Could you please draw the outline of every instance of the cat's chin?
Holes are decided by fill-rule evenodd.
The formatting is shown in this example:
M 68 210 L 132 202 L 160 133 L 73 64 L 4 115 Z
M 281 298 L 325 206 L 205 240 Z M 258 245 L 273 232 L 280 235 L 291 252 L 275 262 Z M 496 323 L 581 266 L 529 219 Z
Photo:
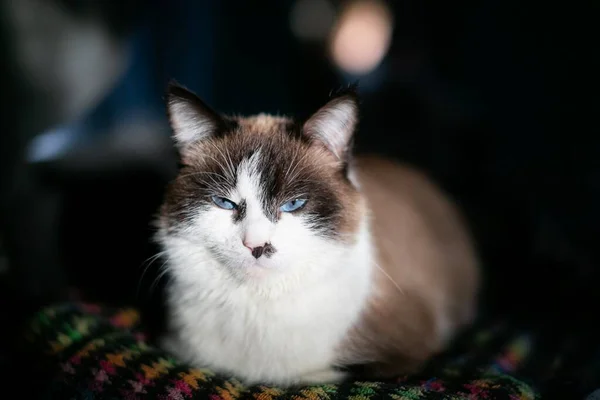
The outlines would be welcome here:
M 278 267 L 274 265 L 267 266 L 256 264 L 256 265 L 244 267 L 237 275 L 244 281 L 248 283 L 252 283 L 261 285 L 265 284 L 269 284 L 280 279 L 285 276 L 283 269 Z
M 244 276 L 246 279 L 253 280 L 259 280 L 257 281 L 263 280 L 270 276 L 272 276 L 275 272 L 273 268 L 258 267 L 255 267 L 251 268 L 247 268 L 244 272 Z
M 275 262 L 271 260 L 260 260 L 252 259 L 250 260 L 246 259 L 239 263 L 236 269 L 243 273 L 244 276 L 256 278 L 260 278 L 280 272 L 281 270 L 280 266 Z

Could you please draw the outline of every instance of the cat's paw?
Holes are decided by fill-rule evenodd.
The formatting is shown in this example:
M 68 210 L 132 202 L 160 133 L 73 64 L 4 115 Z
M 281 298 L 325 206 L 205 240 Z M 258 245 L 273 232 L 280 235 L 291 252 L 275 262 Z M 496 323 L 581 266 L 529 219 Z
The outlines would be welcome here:
M 340 382 L 346 378 L 347 374 L 341 371 L 335 370 L 331 368 L 312 372 L 305 374 L 300 379 L 303 384 L 312 385 L 331 384 L 335 384 Z

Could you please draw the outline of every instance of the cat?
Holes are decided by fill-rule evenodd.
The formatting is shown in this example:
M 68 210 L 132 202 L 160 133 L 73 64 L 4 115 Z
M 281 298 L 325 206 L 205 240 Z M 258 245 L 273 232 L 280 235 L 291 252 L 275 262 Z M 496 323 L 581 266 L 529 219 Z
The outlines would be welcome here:
M 163 250 L 170 279 L 167 287 L 168 333 L 160 340 L 161 346 L 182 361 L 239 379 L 248 384 L 298 385 L 339 382 L 349 375 L 345 367 L 364 364 L 366 373 L 381 377 L 415 371 L 430 357 L 443 349 L 447 342 L 475 316 L 479 285 L 478 261 L 470 235 L 455 205 L 426 177 L 412 168 L 374 157 L 352 157 L 352 139 L 358 124 L 359 106 L 356 86 L 339 91 L 321 108 L 304 121 L 263 114 L 247 117 L 221 116 L 190 91 L 176 83 L 170 83 L 167 98 L 168 115 L 182 163 L 180 173 L 167 188 L 157 222 L 157 241 Z

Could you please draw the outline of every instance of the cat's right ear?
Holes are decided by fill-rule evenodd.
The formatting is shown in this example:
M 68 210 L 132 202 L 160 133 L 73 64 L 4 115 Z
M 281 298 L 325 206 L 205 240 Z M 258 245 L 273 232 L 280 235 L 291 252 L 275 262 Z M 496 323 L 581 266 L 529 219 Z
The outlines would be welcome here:
M 173 130 L 174 138 L 178 147 L 182 148 L 196 142 L 210 137 L 216 135 L 223 125 L 223 119 L 213 110 L 200 99 L 197 95 L 173 81 L 168 84 L 167 97 L 167 107 L 170 124 Z

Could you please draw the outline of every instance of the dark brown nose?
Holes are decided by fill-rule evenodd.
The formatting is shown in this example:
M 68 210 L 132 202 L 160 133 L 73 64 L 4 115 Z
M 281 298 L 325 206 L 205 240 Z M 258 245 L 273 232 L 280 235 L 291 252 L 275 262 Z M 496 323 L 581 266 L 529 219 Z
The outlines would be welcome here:
M 268 258 L 269 257 L 274 253 L 275 253 L 275 249 L 270 243 L 266 243 L 262 246 L 252 247 L 245 244 L 243 245 L 246 247 L 250 250 L 253 257 L 257 259 L 264 255 Z
M 257 259 L 261 257 L 264 251 L 264 247 L 266 246 L 259 246 L 251 249 L 251 254 Z

